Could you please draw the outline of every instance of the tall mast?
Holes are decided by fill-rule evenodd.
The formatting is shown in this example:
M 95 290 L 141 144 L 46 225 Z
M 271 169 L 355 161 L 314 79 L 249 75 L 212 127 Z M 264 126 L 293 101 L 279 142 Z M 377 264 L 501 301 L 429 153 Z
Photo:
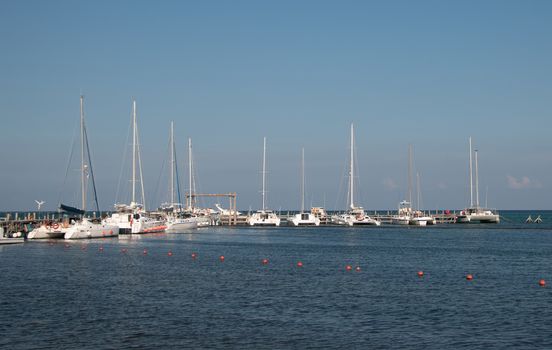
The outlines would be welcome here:
M 473 184 L 472 157 L 472 140 L 470 136 L 469 139 L 469 171 L 470 191 L 470 207 L 473 207 Z
M 174 122 L 172 121 L 171 120 L 170 129 L 170 146 L 169 144 L 170 149 L 171 169 L 170 182 L 171 206 L 174 205 L 175 201 L 174 196 L 174 184 L 175 162 L 174 141 L 174 131 L 173 126 Z
M 133 100 L 133 109 L 132 107 L 133 113 L 133 123 L 132 121 L 133 129 L 133 143 L 132 147 L 133 151 L 132 160 L 132 196 L 131 205 L 135 205 L 136 201 L 136 167 L 137 149 L 136 140 L 137 136 L 136 119 L 136 102 L 134 98 Z
M 82 94 L 80 97 L 80 123 L 81 145 L 81 202 L 81 209 L 86 211 L 86 201 L 85 180 L 85 174 L 86 170 L 85 166 L 84 145 L 84 111 L 83 109 L 84 97 Z
M 304 148 L 302 148 L 302 157 L 301 176 L 302 181 L 301 184 L 301 213 L 303 213 L 305 204 L 304 202 L 305 200 L 305 180 L 304 161 Z
M 475 182 L 476 200 L 475 205 L 478 209 L 479 207 L 479 191 L 478 172 L 478 149 L 474 150 L 475 162 Z
M 263 160 L 262 179 L 262 210 L 265 211 L 266 205 L 266 197 L 265 186 L 266 178 L 265 180 L 266 174 L 266 137 L 264 137 L 263 140 Z
M 416 188 L 417 194 L 417 203 L 416 210 L 420 211 L 420 176 L 418 172 L 417 172 L 416 176 L 417 180 Z
M 353 123 L 351 123 L 350 150 L 350 169 L 349 173 L 350 191 L 350 205 L 351 209 L 354 209 L 354 194 L 353 196 L 354 190 L 354 128 Z
M 192 178 L 193 174 L 192 163 L 192 143 L 191 136 L 188 141 L 188 155 L 189 163 L 188 167 L 189 173 L 189 198 L 188 207 L 191 211 L 192 207 L 192 203 L 193 199 L 192 195 Z
M 413 163 L 412 156 L 412 146 L 413 145 L 409 144 L 408 157 L 408 200 L 410 208 L 412 207 L 412 174 L 413 166 L 412 161 Z

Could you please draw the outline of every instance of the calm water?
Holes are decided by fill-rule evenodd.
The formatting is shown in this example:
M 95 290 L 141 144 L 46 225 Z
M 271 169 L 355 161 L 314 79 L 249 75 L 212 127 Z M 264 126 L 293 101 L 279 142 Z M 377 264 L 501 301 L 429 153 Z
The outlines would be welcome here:
M 552 348 L 552 229 L 548 226 L 503 224 L 487 226 L 468 226 L 450 225 L 422 228 L 383 227 L 379 228 L 304 228 L 254 229 L 209 228 L 194 234 L 147 235 L 132 239 L 112 239 L 65 243 L 33 242 L 0 248 L 0 347 L 8 349 L 189 348 L 242 348 L 255 349 L 300 348 L 425 349 Z M 361 272 L 345 270 L 347 264 L 361 267 Z M 542 277 L 549 283 L 544 289 L 537 284 Z M 466 273 L 474 274 L 473 282 L 465 279 Z M 261 265 L 262 258 L 269 258 L 269 265 Z M 416 277 L 419 270 L 426 272 L 423 278 Z M 295 267 L 298 260 L 303 262 L 303 268 Z M 199 255 L 195 260 L 190 257 L 194 251 Z

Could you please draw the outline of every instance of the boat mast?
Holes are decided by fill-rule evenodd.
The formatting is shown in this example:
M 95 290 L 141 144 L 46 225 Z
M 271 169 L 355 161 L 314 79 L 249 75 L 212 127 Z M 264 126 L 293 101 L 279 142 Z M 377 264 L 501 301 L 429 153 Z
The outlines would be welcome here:
M 479 208 L 479 191 L 478 172 L 478 149 L 474 150 L 475 162 L 475 182 L 476 198 L 476 202 L 475 204 L 476 208 Z
M 131 206 L 134 206 L 136 203 L 136 157 L 137 153 L 136 140 L 137 135 L 136 126 L 136 101 L 137 100 L 133 99 L 133 123 L 132 121 L 133 127 L 133 143 L 132 150 L 133 148 L 132 163 L 132 191 Z
M 192 178 L 193 174 L 192 163 L 192 143 L 191 136 L 188 141 L 188 154 L 189 164 L 188 168 L 189 172 L 189 187 L 188 206 L 189 210 L 193 210 L 192 203 L 193 199 L 192 195 Z
M 304 148 L 302 148 L 302 157 L 301 176 L 302 181 L 301 184 L 301 213 L 305 212 L 304 211 L 305 203 L 305 181 L 304 162 Z
M 81 205 L 81 209 L 86 211 L 86 201 L 85 180 L 85 174 L 86 170 L 85 166 L 84 147 L 84 111 L 83 109 L 84 97 L 82 94 L 80 97 L 80 118 L 81 150 Z
M 412 146 L 413 145 L 409 144 L 408 163 L 408 204 L 411 209 L 412 205 L 412 169 L 413 171 L 412 162 Z
M 174 141 L 173 125 L 174 123 L 175 122 L 171 121 L 170 128 L 170 146 L 169 144 L 170 150 L 171 167 L 170 184 L 170 194 L 171 206 L 173 206 L 175 202 L 174 195 L 174 182 L 175 162 Z
M 266 198 L 265 185 L 266 181 L 265 176 L 266 178 L 266 137 L 264 137 L 263 140 L 263 159 L 262 178 L 262 211 L 265 211 L 266 203 Z
M 470 207 L 473 207 L 473 184 L 472 158 L 472 140 L 470 136 L 469 139 L 469 172 L 470 192 Z
M 417 172 L 416 176 L 417 182 L 416 186 L 417 196 L 417 203 L 416 210 L 419 211 L 420 209 L 420 176 L 418 172 Z
M 353 196 L 354 190 L 354 128 L 353 123 L 351 123 L 350 150 L 350 167 L 349 171 L 350 193 L 350 205 L 351 209 L 354 209 L 354 194 Z

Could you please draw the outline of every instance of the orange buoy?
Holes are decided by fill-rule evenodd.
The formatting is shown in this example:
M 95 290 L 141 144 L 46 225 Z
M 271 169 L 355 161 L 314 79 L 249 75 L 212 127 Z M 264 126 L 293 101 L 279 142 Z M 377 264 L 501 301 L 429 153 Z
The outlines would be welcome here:
M 360 266 L 358 266 L 354 269 L 358 272 L 362 271 L 361 270 Z
M 351 271 L 352 270 L 352 266 L 350 265 L 346 265 L 346 271 Z
M 225 258 L 222 254 L 219 258 L 222 263 L 225 259 Z
M 297 267 L 303 267 L 303 263 L 300 261 L 298 262 L 297 263 Z
M 546 281 L 543 279 L 542 278 L 539 282 L 539 284 L 541 287 L 545 287 L 546 285 Z
M 197 253 L 193 252 L 191 255 L 192 259 L 196 259 L 197 257 Z
M 424 272 L 422 271 L 418 271 L 417 273 L 418 277 L 423 277 L 424 276 Z
M 169 250 L 167 254 L 168 256 L 172 256 L 173 255 L 172 251 Z
M 466 280 L 471 281 L 473 278 L 474 277 L 470 274 L 467 274 L 466 276 Z
M 262 263 L 263 265 L 267 265 L 269 261 L 268 259 L 264 258 L 263 260 L 262 258 Z

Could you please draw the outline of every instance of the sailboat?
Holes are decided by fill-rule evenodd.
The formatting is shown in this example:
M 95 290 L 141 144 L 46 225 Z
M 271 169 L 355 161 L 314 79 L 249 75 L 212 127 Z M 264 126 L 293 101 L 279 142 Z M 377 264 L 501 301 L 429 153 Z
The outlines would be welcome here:
M 166 231 L 173 232 L 180 232 L 197 228 L 197 221 L 190 217 L 185 217 L 181 207 L 178 172 L 176 161 L 176 149 L 174 139 L 174 124 L 171 120 L 170 135 L 170 155 L 171 163 L 170 186 L 170 203 L 168 203 L 167 207 L 169 211 L 166 224 Z M 175 177 L 176 179 L 176 183 L 178 199 L 178 202 L 175 201 Z
M 195 191 L 195 187 L 194 166 L 192 150 L 192 140 L 190 137 L 188 140 L 188 158 L 189 162 L 188 167 L 189 172 L 188 176 L 189 182 L 189 191 L 187 197 L 187 206 L 185 210 L 186 214 L 190 217 L 190 220 L 194 221 L 198 227 L 206 227 L 210 226 L 212 222 L 211 217 L 211 209 L 202 209 L 195 206 L 196 195 Z
M 304 147 L 302 150 L 301 182 L 301 211 L 287 221 L 290 222 L 295 226 L 320 226 L 320 219 L 310 212 L 305 212 L 305 182 L 304 159 Z
M 136 111 L 136 100 L 133 98 L 132 109 L 132 158 L 131 201 L 129 205 L 125 204 L 115 204 L 116 212 L 111 215 L 106 221 L 119 227 L 122 234 L 133 234 L 163 232 L 166 226 L 164 221 L 157 218 L 150 217 L 146 212 L 145 203 L 145 198 L 144 185 L 142 173 L 142 164 L 139 149 L 139 138 Z M 141 197 L 142 204 L 137 203 L 136 199 L 137 169 L 137 165 L 139 169 Z
M 254 213 L 249 217 L 248 222 L 250 226 L 280 226 L 280 219 L 273 211 L 266 209 L 266 193 L 265 189 L 266 175 L 266 136 L 263 139 L 263 149 L 262 188 L 262 209 Z
M 411 220 L 412 214 L 412 160 L 412 147 L 413 146 L 409 145 L 408 154 L 408 198 L 400 202 L 398 206 L 398 211 L 397 215 L 393 216 L 391 220 L 391 224 L 402 225 L 409 225 Z
M 81 219 L 74 222 L 65 230 L 64 239 L 75 239 L 100 238 L 106 237 L 117 236 L 119 232 L 118 227 L 104 222 L 99 224 L 91 221 L 85 216 L 87 200 L 87 186 L 89 177 L 92 181 L 92 185 L 95 203 L 97 212 L 99 212 L 99 207 L 93 171 L 89 149 L 87 133 L 84 117 L 84 96 L 80 95 L 80 125 L 81 147 L 81 164 L 80 169 L 81 189 L 81 209 L 75 208 L 64 204 L 60 204 L 60 209 L 69 213 L 80 215 Z
M 366 214 L 363 208 L 355 206 L 354 201 L 354 127 L 351 123 L 350 148 L 349 190 L 349 197 L 350 207 L 348 211 L 342 214 L 332 216 L 332 222 L 336 224 L 352 226 L 359 225 L 373 225 L 380 226 L 381 222 L 372 218 Z
M 490 209 L 480 207 L 479 202 L 479 190 L 478 167 L 478 150 L 472 151 L 472 140 L 469 136 L 469 164 L 470 196 L 470 206 L 460 212 L 456 219 L 456 223 L 468 223 L 472 222 L 487 223 L 500 223 L 500 218 L 499 214 Z M 475 204 L 473 198 L 473 177 L 472 154 L 475 159 Z

